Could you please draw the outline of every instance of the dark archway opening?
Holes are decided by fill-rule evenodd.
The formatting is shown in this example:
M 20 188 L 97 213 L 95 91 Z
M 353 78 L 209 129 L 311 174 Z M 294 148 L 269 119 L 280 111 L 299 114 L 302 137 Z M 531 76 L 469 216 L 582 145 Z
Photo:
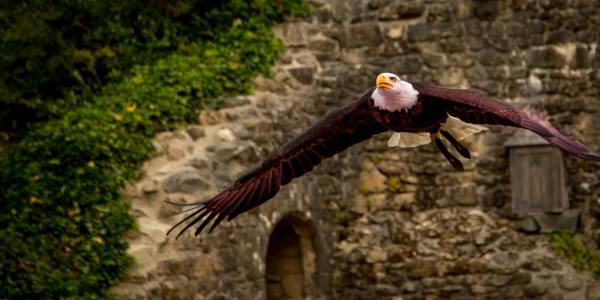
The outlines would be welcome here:
M 314 292 L 314 287 L 313 276 L 315 272 L 315 254 L 311 236 L 307 224 L 302 221 L 292 217 L 288 217 L 283 219 L 278 223 L 270 237 L 266 261 L 266 277 L 267 299 L 271 300 L 296 299 L 302 299 L 309 298 Z

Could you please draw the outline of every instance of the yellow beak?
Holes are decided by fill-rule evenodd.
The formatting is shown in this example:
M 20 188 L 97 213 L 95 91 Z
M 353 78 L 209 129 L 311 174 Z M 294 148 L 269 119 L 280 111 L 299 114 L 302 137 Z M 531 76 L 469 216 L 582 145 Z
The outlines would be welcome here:
M 393 81 L 391 81 L 391 79 L 386 76 L 382 74 L 379 74 L 376 79 L 376 87 L 379 88 L 384 88 L 388 89 L 393 87 L 394 85 Z

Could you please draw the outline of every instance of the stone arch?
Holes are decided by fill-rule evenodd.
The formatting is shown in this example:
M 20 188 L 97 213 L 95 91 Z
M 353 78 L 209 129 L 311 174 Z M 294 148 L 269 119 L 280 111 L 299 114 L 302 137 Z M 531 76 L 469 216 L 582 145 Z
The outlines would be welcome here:
M 315 239 L 310 224 L 303 218 L 293 213 L 282 218 L 273 229 L 269 239 L 266 261 L 266 294 L 268 300 L 301 299 L 313 299 L 318 298 L 317 284 L 316 280 L 317 276 L 317 255 L 314 243 Z

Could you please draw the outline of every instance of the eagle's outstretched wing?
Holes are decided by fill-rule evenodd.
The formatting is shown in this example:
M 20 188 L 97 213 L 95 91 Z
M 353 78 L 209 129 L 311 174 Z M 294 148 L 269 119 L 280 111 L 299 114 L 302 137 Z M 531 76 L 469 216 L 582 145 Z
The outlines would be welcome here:
M 226 217 L 230 220 L 239 214 L 261 204 L 274 197 L 282 186 L 310 171 L 323 160 L 334 155 L 355 144 L 369 138 L 376 134 L 387 130 L 372 117 L 368 103 L 373 90 L 371 89 L 358 100 L 328 114 L 293 140 L 286 144 L 256 167 L 238 178 L 234 183 L 212 198 L 204 201 L 179 205 L 194 206 L 192 213 L 171 228 L 167 234 L 186 222 L 188 222 L 178 234 L 177 238 L 189 228 L 195 224 L 200 223 L 195 232 L 196 236 L 214 219 L 210 232 Z
M 600 155 L 588 147 L 568 137 L 552 127 L 545 122 L 531 117 L 507 104 L 500 101 L 492 97 L 473 90 L 455 89 L 444 88 L 422 83 L 412 83 L 419 92 L 420 97 L 424 97 L 429 98 L 433 101 L 440 101 L 446 105 L 449 115 L 456 117 L 465 122 L 476 124 L 503 125 L 523 128 L 533 131 L 545 139 L 551 144 L 556 146 L 563 150 L 565 153 L 586 159 L 600 160 Z

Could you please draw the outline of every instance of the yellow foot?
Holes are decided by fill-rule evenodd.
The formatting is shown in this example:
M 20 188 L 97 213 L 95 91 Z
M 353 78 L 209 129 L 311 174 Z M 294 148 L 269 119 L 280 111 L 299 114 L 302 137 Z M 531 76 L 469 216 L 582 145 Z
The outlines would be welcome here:
M 441 136 L 440 132 L 438 131 L 439 132 L 431 133 L 430 132 L 430 137 L 432 141 L 436 141 L 435 140 L 440 138 Z

